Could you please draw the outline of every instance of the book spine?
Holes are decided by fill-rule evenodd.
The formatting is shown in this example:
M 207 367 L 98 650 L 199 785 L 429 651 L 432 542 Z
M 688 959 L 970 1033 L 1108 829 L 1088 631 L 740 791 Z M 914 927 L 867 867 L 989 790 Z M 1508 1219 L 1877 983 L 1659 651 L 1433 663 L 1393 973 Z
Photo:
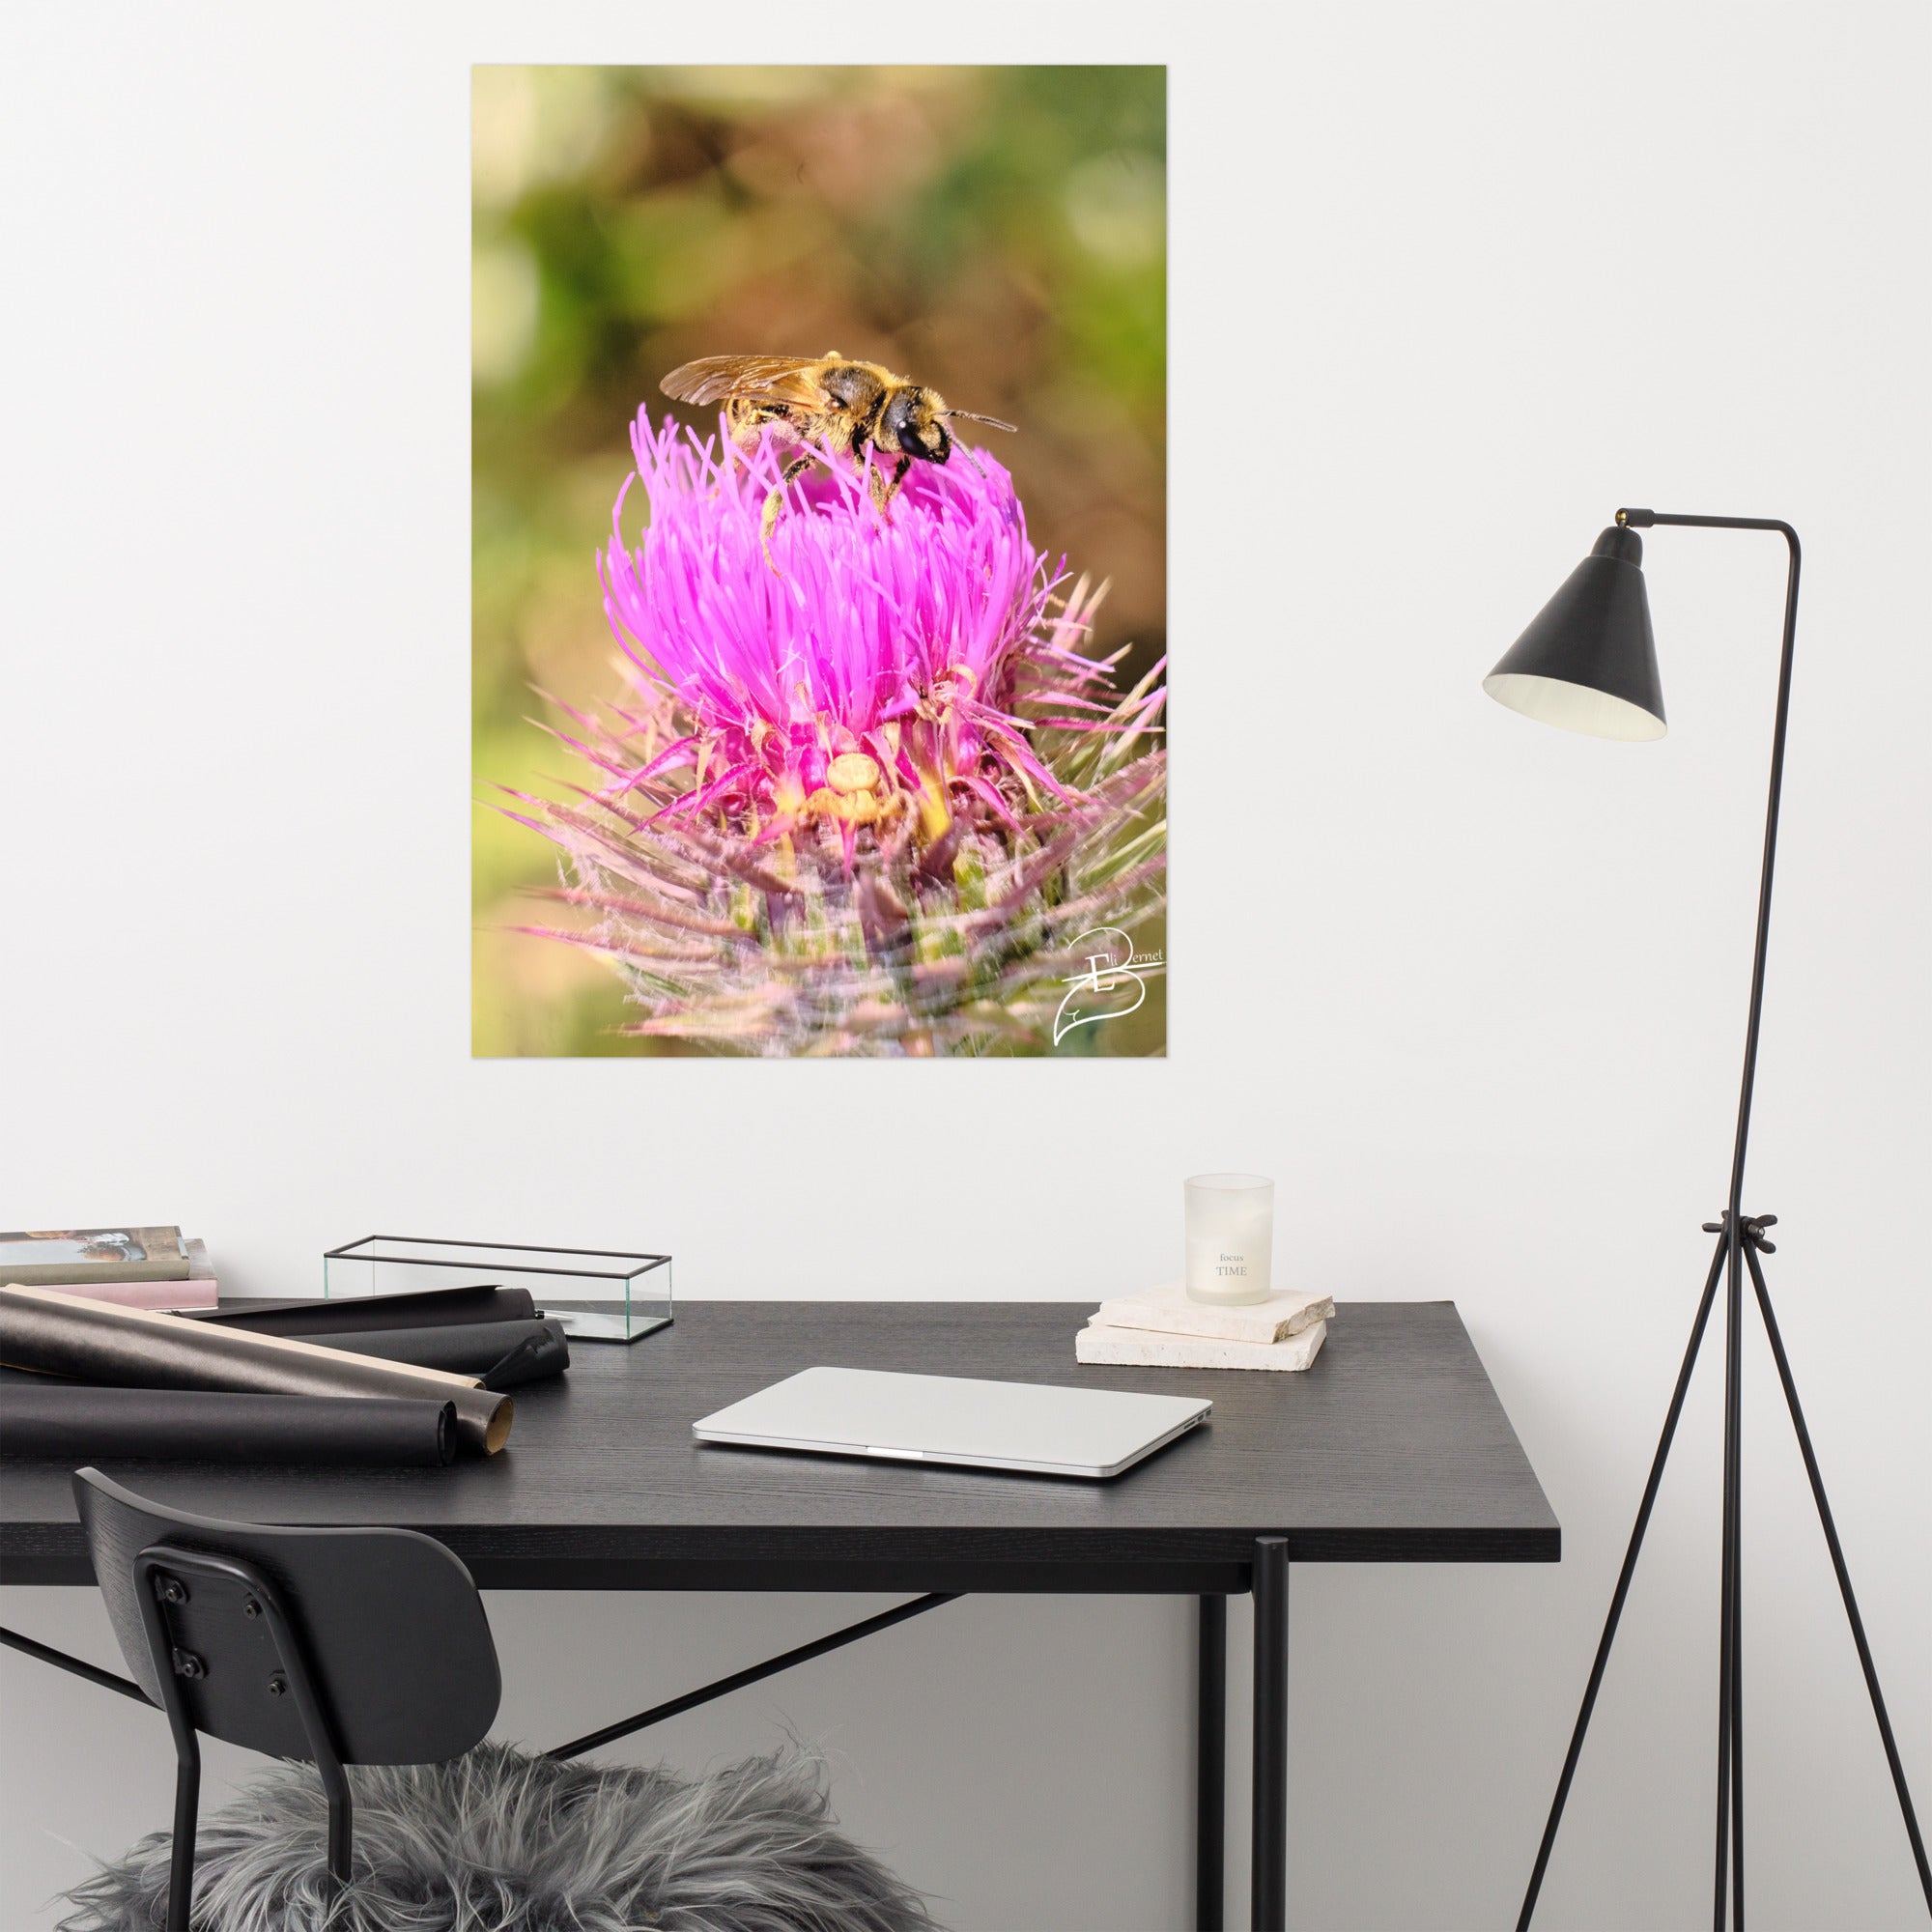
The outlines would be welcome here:
M 186 1257 L 165 1257 L 142 1262 L 10 1264 L 4 1270 L 5 1280 L 28 1286 L 68 1287 L 82 1282 L 157 1282 L 185 1280 L 190 1268 Z

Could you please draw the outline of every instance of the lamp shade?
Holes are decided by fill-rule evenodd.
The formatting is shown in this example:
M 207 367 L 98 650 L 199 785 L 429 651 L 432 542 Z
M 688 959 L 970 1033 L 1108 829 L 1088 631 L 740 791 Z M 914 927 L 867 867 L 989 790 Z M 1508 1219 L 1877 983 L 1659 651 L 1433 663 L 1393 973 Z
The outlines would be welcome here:
M 1632 741 L 1662 739 L 1667 728 L 1641 561 L 1642 539 L 1629 527 L 1613 526 L 1603 531 L 1588 557 L 1577 567 L 1484 681 L 1484 689 L 1498 701 L 1530 718 L 1587 735 Z

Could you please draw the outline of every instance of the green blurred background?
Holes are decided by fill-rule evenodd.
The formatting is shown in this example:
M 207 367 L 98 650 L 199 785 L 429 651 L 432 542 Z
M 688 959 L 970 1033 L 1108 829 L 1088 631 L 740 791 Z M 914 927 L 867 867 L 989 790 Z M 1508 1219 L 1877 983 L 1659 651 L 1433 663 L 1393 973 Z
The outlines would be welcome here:
M 587 708 L 620 689 L 593 561 L 630 461 L 628 430 L 640 403 L 715 430 L 715 412 L 668 404 L 657 381 L 683 359 L 713 353 L 840 354 L 877 360 L 940 389 L 952 403 L 1018 423 L 1020 436 L 976 431 L 1013 470 L 1036 543 L 1113 586 L 1099 616 L 1097 647 L 1130 646 L 1126 682 L 1165 650 L 1165 70 L 1157 67 L 956 68 L 593 68 L 477 66 L 472 96 L 473 755 L 481 801 L 474 821 L 472 1049 L 478 1055 L 649 1054 L 680 1048 L 614 1035 L 628 1011 L 611 969 L 578 949 L 503 930 L 549 915 L 524 889 L 555 881 L 555 848 L 489 808 L 492 782 L 559 797 L 572 775 L 569 755 L 529 720 L 547 709 L 535 690 Z M 1165 1037 L 1165 979 L 1154 978 L 1141 1014 L 1068 1041 L 1084 1051 L 1160 1052 Z M 1137 936 L 1144 952 L 1165 944 L 1158 922 Z

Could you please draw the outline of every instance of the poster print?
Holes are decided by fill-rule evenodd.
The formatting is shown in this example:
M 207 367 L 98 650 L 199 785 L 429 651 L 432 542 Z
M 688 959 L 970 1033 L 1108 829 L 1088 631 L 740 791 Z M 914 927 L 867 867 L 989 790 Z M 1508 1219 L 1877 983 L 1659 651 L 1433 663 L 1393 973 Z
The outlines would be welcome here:
M 1165 70 L 1158 68 L 489 68 L 472 73 L 474 1050 L 478 1055 L 1140 1056 L 1165 1053 Z

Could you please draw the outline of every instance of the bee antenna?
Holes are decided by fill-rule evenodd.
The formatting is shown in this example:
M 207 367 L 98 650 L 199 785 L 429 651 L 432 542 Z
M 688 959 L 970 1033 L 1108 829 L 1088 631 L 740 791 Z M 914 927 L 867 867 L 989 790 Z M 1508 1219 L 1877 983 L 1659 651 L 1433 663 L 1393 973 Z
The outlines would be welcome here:
M 1016 426 L 999 419 L 964 410 L 953 409 L 943 412 L 948 418 L 956 417 L 970 420 L 1011 433 L 1017 433 Z

